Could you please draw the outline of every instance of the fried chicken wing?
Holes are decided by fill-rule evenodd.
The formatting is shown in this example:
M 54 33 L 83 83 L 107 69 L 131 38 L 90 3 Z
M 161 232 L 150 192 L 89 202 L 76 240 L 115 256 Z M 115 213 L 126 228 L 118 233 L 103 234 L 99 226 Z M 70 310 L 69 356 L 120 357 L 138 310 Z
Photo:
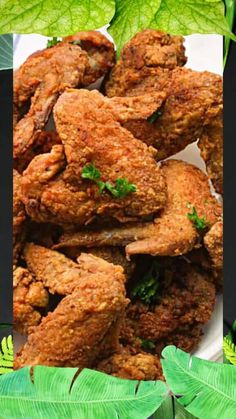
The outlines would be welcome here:
M 30 272 L 26 269 L 21 267 L 17 267 L 13 273 L 13 306 L 14 328 L 18 332 L 23 334 L 27 334 L 32 326 L 37 326 L 40 322 L 42 317 L 41 313 L 38 309 L 46 308 L 48 304 L 49 300 L 49 295 L 42 282 L 34 279 Z
M 26 216 L 24 205 L 20 197 L 20 187 L 22 178 L 20 174 L 15 170 L 13 170 L 13 265 L 16 265 L 19 255 L 21 251 L 24 238 L 24 227 Z
M 199 244 L 201 235 L 189 219 L 188 214 L 194 206 L 199 217 L 204 217 L 210 226 L 215 224 L 222 211 L 221 205 L 218 202 L 211 194 L 207 176 L 196 167 L 186 162 L 174 160 L 170 160 L 162 163 L 161 170 L 166 178 L 167 188 L 167 202 L 159 217 L 154 222 L 144 223 L 140 223 L 119 228 L 108 229 L 103 231 L 82 231 L 74 233 L 65 233 L 61 238 L 59 244 L 54 246 L 57 248 L 69 246 L 126 246 L 126 251 L 128 256 L 136 254 L 147 254 L 163 256 L 174 256 L 186 253 Z
M 109 80 L 106 85 L 106 92 L 109 97 L 118 96 L 136 96 L 149 92 L 150 96 L 157 91 L 166 93 L 167 98 L 154 122 L 135 120 L 127 122 L 124 126 L 128 129 L 138 138 L 157 149 L 157 160 L 164 159 L 184 149 L 187 145 L 200 139 L 199 144 L 202 156 L 206 163 L 209 175 L 217 192 L 222 193 L 222 164 L 223 144 L 222 111 L 223 107 L 222 76 L 207 72 L 196 72 L 179 66 L 185 63 L 182 58 L 178 61 L 179 56 L 184 51 L 181 47 L 182 40 L 177 37 L 170 37 L 172 49 L 170 55 L 167 51 L 167 56 L 174 60 L 170 66 L 167 58 L 163 63 L 160 58 L 164 50 L 158 38 L 158 33 L 151 38 L 151 47 L 146 30 L 137 35 L 124 47 L 121 58 L 113 69 Z M 164 40 L 169 35 L 162 34 Z
M 112 62 L 114 55 L 112 44 L 101 34 L 89 33 L 84 32 L 80 35 L 83 40 L 84 50 L 77 44 L 69 42 L 60 42 L 55 46 L 37 52 L 30 56 L 22 66 L 16 72 L 14 78 L 14 101 L 15 109 L 20 109 L 32 96 L 31 105 L 28 113 L 16 124 L 14 138 L 14 155 L 15 163 L 18 168 L 22 165 L 24 159 L 34 147 L 39 133 L 44 127 L 48 119 L 54 105 L 59 95 L 68 87 L 85 86 L 95 81 L 107 71 L 112 66 Z
M 65 288 L 65 291 L 73 292 L 64 297 L 53 312 L 44 317 L 40 325 L 31 330 L 28 341 L 17 355 L 15 361 L 15 369 L 28 365 L 68 366 L 81 368 L 90 367 L 101 358 L 108 356 L 114 351 L 118 349 L 118 340 L 120 324 L 128 300 L 125 298 L 124 277 L 121 267 L 110 264 L 92 255 L 82 254 L 78 260 L 77 280 L 73 270 L 64 259 L 61 265 L 61 254 L 48 250 L 55 254 L 50 261 L 50 266 L 46 269 L 40 264 L 36 277 L 42 273 L 48 285 L 57 271 L 57 285 L 62 286 L 60 279 L 68 286 L 67 280 L 72 272 L 74 276 L 73 283 L 77 285 L 72 288 Z M 30 244 L 29 251 L 37 255 L 44 250 Z M 64 270 L 68 271 L 66 276 Z M 58 257 L 58 264 L 55 258 Z M 30 265 L 31 270 L 33 265 Z
M 223 266 L 223 222 L 224 221 L 220 220 L 214 224 L 204 238 L 204 244 L 209 253 L 214 269 L 215 268 L 219 270 L 222 270 Z
M 120 102 L 106 99 L 98 91 L 74 90 L 69 90 L 62 94 L 54 108 L 54 114 L 57 130 L 62 141 L 65 153 L 66 163 L 62 156 L 63 150 L 58 146 L 53 147 L 51 153 L 35 157 L 24 173 L 22 184 L 22 197 L 27 212 L 34 221 L 54 222 L 56 224 L 76 224 L 81 225 L 90 223 L 94 218 L 112 218 L 124 222 L 157 213 L 164 206 L 166 199 L 166 187 L 164 179 L 153 156 L 154 150 L 134 138 L 130 132 L 121 127 L 117 119 L 121 119 L 120 109 L 123 108 L 124 119 L 131 118 L 133 113 L 147 114 L 147 104 L 149 103 L 150 114 L 158 106 L 162 100 L 159 95 L 151 99 L 144 97 L 143 107 L 138 100 L 139 107 L 135 108 L 135 100 L 124 99 L 123 106 Z M 99 181 L 108 182 L 113 186 L 117 179 L 123 179 L 136 186 L 136 191 L 119 198 L 115 197 L 108 191 L 101 193 L 96 183 L 82 178 L 82 170 L 88 164 L 93 164 L 100 173 Z M 62 166 L 67 166 L 61 174 Z M 56 167 L 59 176 L 56 176 Z

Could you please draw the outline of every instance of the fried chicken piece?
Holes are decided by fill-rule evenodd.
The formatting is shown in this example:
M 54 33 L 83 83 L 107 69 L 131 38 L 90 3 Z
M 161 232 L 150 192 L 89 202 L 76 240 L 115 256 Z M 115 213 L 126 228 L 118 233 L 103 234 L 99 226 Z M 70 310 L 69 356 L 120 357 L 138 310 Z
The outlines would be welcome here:
M 160 259 L 160 273 L 157 303 L 147 304 L 142 303 L 141 300 L 134 301 L 127 307 L 126 314 L 126 319 L 121 332 L 121 344 L 135 346 L 140 351 L 140 345 L 139 340 L 150 341 L 155 345 L 153 352 L 160 355 L 162 348 L 168 344 L 173 344 L 185 350 L 192 350 L 199 341 L 201 335 L 202 327 L 210 320 L 215 304 L 215 287 L 208 279 L 208 273 L 201 274 L 197 272 L 194 266 L 182 260 L 178 259 L 174 261 L 167 259 L 166 261 Z
M 154 122 L 135 120 L 127 122 L 124 126 L 132 132 L 135 137 L 158 149 L 157 160 L 162 160 L 184 149 L 187 145 L 200 139 L 199 144 L 202 156 L 206 163 L 209 176 L 212 181 L 217 192 L 222 193 L 223 142 L 222 113 L 223 107 L 222 76 L 207 72 L 196 72 L 179 66 L 185 63 L 182 57 L 178 63 L 179 52 L 181 56 L 181 39 L 176 40 L 176 37 L 171 37 L 172 53 L 166 55 L 174 60 L 171 66 L 168 61 L 161 60 L 163 50 L 157 35 L 148 40 L 149 32 L 144 31 L 138 34 L 124 47 L 121 58 L 113 69 L 109 80 L 106 85 L 106 92 L 109 97 L 118 96 L 137 96 L 148 92 L 151 96 L 153 92 L 162 91 L 166 93 L 167 98 Z M 169 35 L 161 34 L 164 38 Z
M 208 251 L 213 264 L 214 268 L 222 270 L 223 266 L 223 222 L 224 221 L 220 220 L 218 222 L 214 224 L 204 238 L 204 244 Z
M 178 66 L 182 66 L 186 63 L 187 59 L 185 56 L 185 49 L 183 45 L 184 38 L 180 36 L 172 36 L 160 31 L 147 29 L 135 35 L 123 48 L 120 59 L 116 64 L 112 71 L 109 79 L 106 84 L 106 92 L 109 97 L 116 96 L 125 96 L 127 91 L 140 82 L 141 76 L 145 69 L 162 68 L 172 69 Z
M 24 227 L 26 216 L 24 205 L 20 197 L 20 186 L 22 178 L 20 174 L 15 170 L 13 170 L 13 265 L 16 266 L 18 258 L 21 251 L 24 238 Z
M 57 130 L 64 147 L 66 162 L 63 157 L 63 149 L 58 146 L 53 147 L 51 153 L 38 156 L 32 161 L 24 173 L 22 185 L 22 197 L 27 212 L 34 221 L 52 222 L 59 225 L 68 224 L 85 225 L 96 219 L 114 219 L 124 222 L 154 214 L 164 206 L 166 199 L 166 188 L 165 181 L 153 156 L 154 149 L 148 147 L 142 142 L 137 140 L 117 122 L 117 119 L 129 119 L 138 113 L 142 115 L 147 115 L 147 106 L 148 102 L 150 114 L 162 102 L 162 98 L 159 94 L 151 99 L 147 97 L 127 99 L 111 100 L 104 98 L 98 91 L 75 90 L 71 89 L 62 94 L 54 108 L 54 114 Z M 116 198 L 108 191 L 101 193 L 96 183 L 81 177 L 83 167 L 90 163 L 94 164 L 101 174 L 99 181 L 108 182 L 114 185 L 117 179 L 125 179 L 136 186 L 136 192 L 130 193 L 123 197 Z M 67 168 L 61 173 L 65 164 Z M 57 166 L 58 176 L 54 170 Z M 123 108 L 123 117 L 120 113 Z
M 97 31 L 82 31 L 72 35 L 64 38 L 62 42 L 74 42 L 78 45 L 85 51 L 86 51 L 89 57 L 89 65 L 86 70 L 86 73 L 84 79 L 85 84 L 90 84 L 92 80 L 96 80 L 103 76 L 112 68 L 115 63 L 115 57 L 114 44 L 107 39 L 104 35 Z
M 61 42 L 54 46 L 37 52 L 30 56 L 22 66 L 16 72 L 14 78 L 14 102 L 15 108 L 20 109 L 32 95 L 31 105 L 29 111 L 17 124 L 15 128 L 14 141 L 14 157 L 16 166 L 22 166 L 22 159 L 27 159 L 27 155 L 37 142 L 38 133 L 43 129 L 48 119 L 54 105 L 59 95 L 68 87 L 86 86 L 96 81 L 98 77 L 102 76 L 112 66 L 113 48 L 110 43 L 102 34 L 98 35 L 93 32 L 84 33 L 80 36 L 84 39 L 85 51 L 78 45 L 67 42 Z M 99 45 L 101 41 L 103 45 Z
M 100 362 L 96 368 L 98 370 L 105 373 L 118 377 L 126 379 L 135 380 L 154 380 L 163 379 L 161 364 L 159 359 L 151 354 L 139 353 L 135 355 L 131 355 L 126 351 L 124 350 L 120 353 L 115 354 L 111 356 L 111 357 Z
M 125 297 L 124 277 L 122 268 L 88 254 L 82 254 L 78 260 L 78 269 L 74 268 L 75 263 L 68 260 L 57 252 L 41 248 L 39 246 L 29 245 L 26 250 L 26 257 L 29 267 L 37 272 L 36 277 L 43 275 L 47 286 L 56 291 L 62 289 L 64 283 L 64 292 L 72 292 L 64 298 L 53 312 L 44 317 L 40 325 L 31 330 L 28 341 L 17 355 L 15 361 L 15 369 L 28 365 L 39 365 L 74 367 L 82 368 L 91 366 L 101 358 L 109 356 L 112 352 L 118 349 L 118 339 L 121 321 L 128 301 Z M 32 253 L 39 266 L 32 265 Z M 39 262 L 39 256 L 48 256 L 46 260 Z M 29 252 L 31 256 L 31 264 L 29 260 Z M 71 277 L 71 284 L 67 281 Z
M 82 231 L 74 233 L 65 233 L 60 239 L 60 243 L 55 246 L 57 248 L 69 246 L 126 246 L 126 252 L 128 256 L 136 254 L 147 254 L 163 256 L 177 256 L 188 252 L 195 246 L 199 245 L 202 233 L 197 230 L 189 219 L 188 214 L 192 210 L 187 206 L 195 207 L 198 217 L 204 217 L 209 224 L 209 227 L 216 223 L 222 211 L 221 205 L 218 202 L 211 194 L 207 176 L 196 167 L 186 162 L 174 160 L 170 160 L 163 163 L 161 167 L 161 172 L 165 175 L 167 186 L 167 202 L 159 217 L 154 222 L 131 225 L 125 227 L 108 229 L 94 232 L 90 231 Z
M 21 267 L 17 267 L 13 273 L 13 306 L 14 328 L 17 331 L 22 334 L 27 334 L 30 329 L 30 327 L 38 325 L 40 323 L 42 316 L 39 309 L 46 308 L 48 304 L 49 300 L 49 296 L 48 292 L 45 288 L 41 281 L 35 280 L 27 269 Z

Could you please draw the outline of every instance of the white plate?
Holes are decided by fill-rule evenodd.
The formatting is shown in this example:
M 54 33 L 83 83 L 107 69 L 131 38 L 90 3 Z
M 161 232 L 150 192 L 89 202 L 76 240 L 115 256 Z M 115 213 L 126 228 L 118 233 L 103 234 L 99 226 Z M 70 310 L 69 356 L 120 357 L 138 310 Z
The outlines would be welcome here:
M 186 54 L 188 58 L 187 67 L 197 71 L 211 71 L 222 75 L 223 71 L 223 64 L 222 60 L 223 54 L 223 46 L 222 37 L 218 35 L 193 35 L 185 37 Z M 204 329 L 204 335 L 195 354 L 201 358 L 214 361 L 221 360 L 222 356 L 223 322 L 223 301 L 222 297 L 218 297 L 214 312 L 211 320 Z M 47 38 L 43 36 L 33 34 L 31 35 L 14 36 L 14 68 L 18 68 L 25 60 L 29 55 L 39 49 L 45 48 L 47 42 Z M 199 151 L 195 144 L 191 144 L 184 150 L 176 155 L 175 158 L 181 159 L 193 164 L 205 171 L 205 165 L 200 156 Z M 23 338 L 16 334 L 15 345 L 17 351 L 19 347 L 23 342 Z M 106 28 L 102 28 L 101 32 L 107 35 Z

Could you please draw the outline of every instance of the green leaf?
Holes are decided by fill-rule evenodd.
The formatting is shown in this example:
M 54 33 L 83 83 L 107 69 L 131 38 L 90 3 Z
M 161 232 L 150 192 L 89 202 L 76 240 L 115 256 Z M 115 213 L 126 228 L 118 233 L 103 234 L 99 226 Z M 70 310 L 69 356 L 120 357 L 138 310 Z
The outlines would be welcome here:
M 81 175 L 82 178 L 91 180 L 96 181 L 101 178 L 100 172 L 95 166 L 94 164 L 90 163 L 83 167 Z
M 5 374 L 11 372 L 13 369 L 14 354 L 12 337 L 10 334 L 8 337 L 4 337 L 1 342 L 0 349 L 0 374 Z
M 233 30 L 233 27 L 236 14 L 236 1 L 234 0 L 225 0 L 226 10 L 226 20 L 230 29 Z M 225 36 L 224 43 L 224 67 L 225 67 L 229 51 L 230 47 L 230 44 L 231 40 L 229 36 Z
M 115 11 L 115 0 L 104 0 L 100 2 L 96 0 L 22 0 L 1 0 L 0 5 L 0 33 L 36 33 L 48 36 L 64 36 L 72 34 L 80 30 L 88 30 L 98 28 L 108 23 L 113 16 Z
M 235 345 L 229 337 L 224 337 L 223 342 L 223 346 L 224 354 L 226 358 L 231 364 L 236 365 L 236 347 Z
M 150 350 L 155 349 L 155 345 L 153 341 L 145 339 L 139 338 L 141 341 L 141 347 L 144 349 Z
M 202 230 L 206 229 L 207 226 L 209 226 L 209 222 L 206 221 L 205 217 L 200 218 L 197 213 L 196 209 L 193 205 L 191 212 L 187 214 L 188 219 L 191 221 L 197 230 Z M 187 207 L 190 208 L 192 207 L 188 204 Z
M 151 304 L 156 302 L 158 298 L 159 283 L 160 271 L 160 266 L 158 262 L 154 260 L 149 270 L 148 271 L 141 280 L 139 280 L 137 284 L 133 289 L 131 292 L 131 298 L 134 299 L 139 299 L 145 304 Z
M 1 35 L 0 38 L 0 70 L 12 69 L 13 67 L 13 37 L 10 33 L 5 35 Z
M 199 418 L 215 419 L 216 418 L 225 419 L 234 418 L 236 410 L 236 369 L 234 366 L 212 362 L 200 359 L 172 346 L 167 346 L 162 353 L 163 358 L 162 363 L 163 370 L 167 383 L 174 395 L 182 395 L 177 401 L 185 407 L 187 411 Z
M 30 374 L 30 367 L 21 369 L 11 374 L 0 377 L 0 412 L 5 417 L 13 419 L 23 419 L 27 418 L 34 419 L 61 419 L 70 418 L 89 419 L 93 418 L 100 419 L 108 418 L 113 419 L 144 419 L 151 415 L 161 404 L 165 400 L 168 391 L 166 386 L 163 382 L 157 381 L 140 382 L 136 381 L 119 379 L 96 371 L 85 369 L 79 374 L 77 368 L 57 368 L 38 366 L 33 368 L 33 383 Z
M 116 10 L 115 15 L 108 30 L 112 36 L 116 44 L 118 54 L 119 56 L 120 51 L 124 44 L 138 32 L 148 27 L 150 22 L 154 16 L 161 4 L 161 0 L 116 0 Z
M 153 417 L 153 419 L 175 419 L 174 415 L 173 404 L 173 398 L 170 396 L 165 399 L 165 400 L 154 414 Z
M 173 398 L 174 412 L 174 419 L 197 419 L 196 417 L 187 412 L 175 398 Z
M 236 36 L 232 34 L 224 16 L 224 4 L 222 0 L 162 0 L 161 5 L 153 20 L 150 25 L 153 28 L 163 30 L 172 34 L 188 35 L 195 33 L 207 33 L 209 34 L 214 33 L 223 35 L 227 35 L 232 39 L 236 40 Z
M 114 187 L 111 183 L 107 182 L 105 184 L 106 189 L 115 197 L 118 198 L 123 198 L 127 196 L 128 194 L 136 192 L 136 186 L 133 184 L 129 183 L 129 181 L 125 178 L 121 178 L 117 179 Z

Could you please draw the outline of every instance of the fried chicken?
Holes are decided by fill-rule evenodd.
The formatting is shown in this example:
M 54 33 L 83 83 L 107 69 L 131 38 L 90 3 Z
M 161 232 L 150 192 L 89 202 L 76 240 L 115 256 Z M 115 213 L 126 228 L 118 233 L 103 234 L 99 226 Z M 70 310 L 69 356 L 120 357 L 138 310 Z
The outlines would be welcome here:
M 160 271 L 158 282 L 157 301 L 149 304 L 145 304 L 139 299 L 134 300 L 126 309 L 126 319 L 121 332 L 121 343 L 124 345 L 130 345 L 136 347 L 137 353 L 142 347 L 142 342 L 151 341 L 153 345 L 152 352 L 160 355 L 161 351 L 165 345 L 172 344 L 189 351 L 195 348 L 200 339 L 202 328 L 210 319 L 215 305 L 215 290 L 214 286 L 208 279 L 208 273 L 201 274 L 197 272 L 194 266 L 180 259 L 167 259 L 159 259 Z
M 224 221 L 220 220 L 218 222 L 214 224 L 204 238 L 204 244 L 209 253 L 214 269 L 215 268 L 218 270 L 222 270 L 223 266 L 223 222 Z
M 13 170 L 13 265 L 16 266 L 18 258 L 21 251 L 24 239 L 24 227 L 26 216 L 24 205 L 20 198 L 20 187 L 22 176 L 15 170 Z
M 216 223 L 222 211 L 221 205 L 217 202 L 216 198 L 212 196 L 208 182 L 207 176 L 196 167 L 186 162 L 174 160 L 170 160 L 163 163 L 161 167 L 161 172 L 165 175 L 167 186 L 167 202 L 159 217 L 153 222 L 130 225 L 124 227 L 108 229 L 94 232 L 90 231 L 82 231 L 74 233 L 65 233 L 61 238 L 59 244 L 55 246 L 56 248 L 70 246 L 126 246 L 126 251 L 128 256 L 136 254 L 147 254 L 163 256 L 175 256 L 189 252 L 195 246 L 200 244 L 201 237 L 200 233 L 189 219 L 188 215 L 193 207 L 196 209 L 198 217 L 204 217 L 209 224 L 209 227 Z
M 135 380 L 154 380 L 163 379 L 161 364 L 159 359 L 151 354 L 145 353 L 140 353 L 133 355 L 128 353 L 128 351 L 124 350 L 119 353 L 113 355 L 107 359 L 100 362 L 96 368 L 100 371 L 114 376 L 126 379 Z
M 132 107 L 129 99 L 125 98 L 122 105 L 122 99 L 114 102 L 106 99 L 97 91 L 75 90 L 68 90 L 62 94 L 54 108 L 54 114 L 57 130 L 64 146 L 54 146 L 50 153 L 38 156 L 33 159 L 23 175 L 22 188 L 22 198 L 29 216 L 34 220 L 40 222 L 52 222 L 59 225 L 73 224 L 80 225 L 88 224 L 95 219 L 114 219 L 125 222 L 157 213 L 164 206 L 166 199 L 166 184 L 153 155 L 154 149 L 148 147 L 143 143 L 135 139 L 130 132 L 123 128 L 117 121 L 118 117 L 116 113 L 117 105 L 119 110 L 123 107 L 123 114 L 125 119 L 130 118 L 136 113 L 147 114 L 147 103 L 150 102 L 149 110 L 151 114 L 163 99 L 158 95 L 151 99 L 144 96 L 138 107 L 133 109 L 136 99 L 132 98 Z M 99 181 L 108 182 L 113 186 L 117 179 L 123 179 L 136 186 L 136 191 L 119 198 L 115 197 L 109 192 L 100 193 L 97 183 L 82 178 L 82 170 L 88 164 L 93 164 L 101 175 Z
M 114 351 L 118 349 L 118 339 L 121 321 L 128 301 L 125 297 L 123 269 L 89 254 L 83 254 L 78 258 L 77 270 L 74 262 L 68 260 L 57 252 L 41 248 L 30 244 L 26 249 L 26 258 L 29 268 L 35 272 L 37 279 L 44 275 L 44 283 L 52 291 L 62 291 L 69 294 L 63 298 L 54 311 L 45 316 L 40 324 L 30 331 L 28 341 L 17 355 L 15 361 L 15 369 L 28 365 L 42 365 L 76 367 L 80 368 L 91 367 L 101 358 L 109 356 Z M 39 261 L 40 256 L 48 257 L 49 258 Z M 38 266 L 33 265 L 33 257 L 36 264 L 38 260 Z
M 85 86 L 96 81 L 98 77 L 102 76 L 112 65 L 113 48 L 108 40 L 104 39 L 103 35 L 99 34 L 89 33 L 83 33 L 86 47 L 84 51 L 79 45 L 67 42 L 61 42 L 54 46 L 32 54 L 20 68 L 15 72 L 14 79 L 14 109 L 19 113 L 23 105 L 32 97 L 30 108 L 27 114 L 16 124 L 14 138 L 14 156 L 16 168 L 22 167 L 23 161 L 37 141 L 38 134 L 44 127 L 49 117 L 53 107 L 59 95 L 68 87 Z M 103 41 L 104 47 L 103 49 L 98 41 Z M 106 61 L 109 55 L 110 59 Z
M 39 310 L 47 307 L 49 300 L 49 295 L 42 282 L 34 279 L 30 272 L 26 269 L 21 267 L 17 267 L 13 273 L 13 307 L 14 329 L 20 333 L 27 334 L 32 326 L 36 326 L 40 323 L 42 316 Z
M 212 181 L 217 192 L 222 193 L 223 140 L 222 115 L 223 106 L 222 79 L 219 75 L 207 72 L 196 72 L 179 66 L 184 64 L 181 46 L 182 39 L 178 37 L 170 37 L 170 52 L 166 54 L 174 62 L 170 65 L 168 59 L 162 61 L 161 56 L 165 57 L 164 49 L 159 40 L 159 32 L 149 40 L 149 32 L 144 31 L 134 37 L 124 48 L 120 59 L 112 71 L 110 79 L 106 85 L 106 92 L 109 97 L 118 96 L 136 96 L 149 92 L 150 96 L 156 91 L 166 93 L 167 98 L 154 122 L 137 120 L 127 122 L 124 126 L 132 132 L 134 136 L 157 149 L 157 160 L 164 159 L 184 149 L 187 145 L 200 139 L 199 144 L 202 156 L 206 163 L 209 176 Z M 162 34 L 163 39 L 169 35 Z

